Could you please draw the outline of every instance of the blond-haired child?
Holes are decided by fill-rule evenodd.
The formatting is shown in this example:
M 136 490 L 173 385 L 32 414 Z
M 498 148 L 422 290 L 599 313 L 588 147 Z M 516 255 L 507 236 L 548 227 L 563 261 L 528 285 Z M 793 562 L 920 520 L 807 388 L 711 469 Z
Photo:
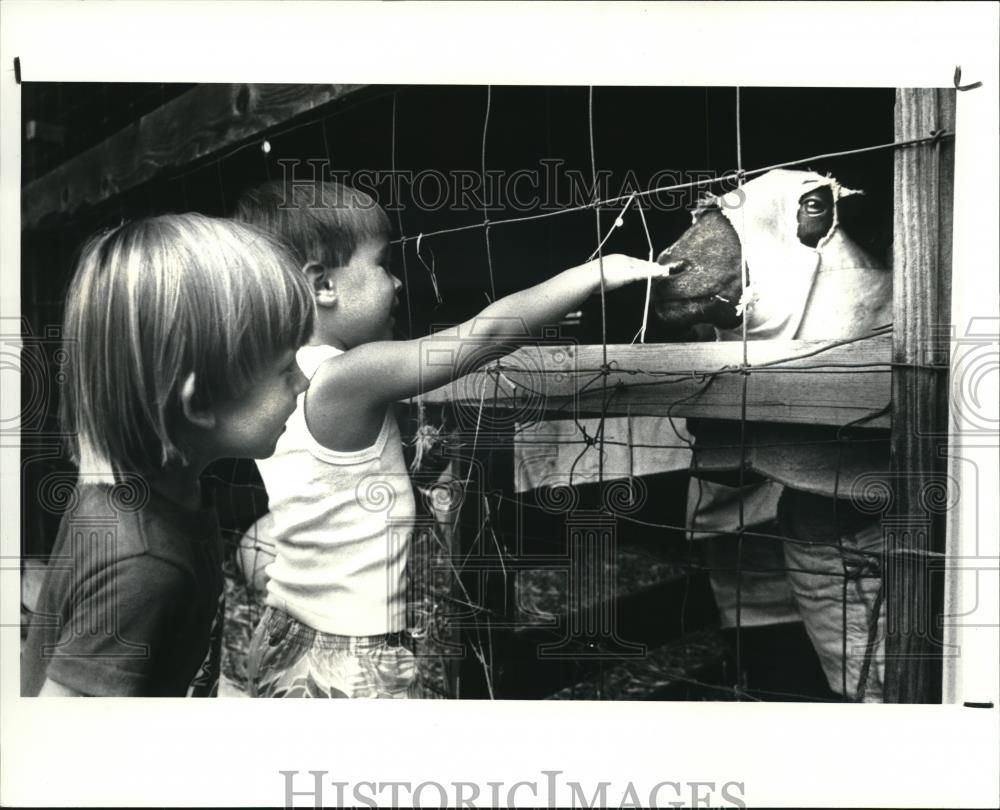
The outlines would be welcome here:
M 63 332 L 72 361 L 61 404 L 61 423 L 80 473 L 64 514 L 22 655 L 22 695 L 195 696 L 215 694 L 218 685 L 223 585 L 220 536 L 214 511 L 202 503 L 198 477 L 209 462 L 227 456 L 262 458 L 270 455 L 307 382 L 295 362 L 295 352 L 312 332 L 314 307 L 311 290 L 290 257 L 270 236 L 244 224 L 191 214 L 164 216 L 128 223 L 94 237 L 84 248 L 69 290 Z

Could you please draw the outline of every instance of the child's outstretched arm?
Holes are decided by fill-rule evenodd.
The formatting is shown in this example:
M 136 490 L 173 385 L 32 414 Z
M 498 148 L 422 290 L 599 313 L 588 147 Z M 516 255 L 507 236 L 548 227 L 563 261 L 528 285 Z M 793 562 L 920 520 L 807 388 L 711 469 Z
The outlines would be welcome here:
M 571 268 L 533 287 L 512 294 L 489 305 L 476 316 L 456 327 L 436 332 L 433 336 L 406 341 L 379 342 L 362 345 L 338 357 L 335 364 L 335 379 L 329 381 L 338 388 L 337 398 L 353 397 L 356 401 L 374 404 L 394 402 L 445 385 L 461 373 L 468 373 L 498 345 L 509 345 L 537 333 L 544 326 L 555 323 L 600 289 L 602 267 L 597 259 Z M 668 272 L 665 266 L 616 253 L 603 258 L 604 289 L 611 291 L 632 282 L 665 276 Z M 462 357 L 462 364 L 426 364 L 426 343 L 432 339 L 435 353 L 452 351 L 455 358 Z M 313 383 L 322 386 L 324 380 L 318 379 Z

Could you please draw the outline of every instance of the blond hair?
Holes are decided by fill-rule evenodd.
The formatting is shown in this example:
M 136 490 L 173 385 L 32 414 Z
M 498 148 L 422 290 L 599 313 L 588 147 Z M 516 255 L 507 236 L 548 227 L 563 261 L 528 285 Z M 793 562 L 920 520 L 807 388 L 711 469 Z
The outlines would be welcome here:
M 163 216 L 132 222 L 93 237 L 83 248 L 67 299 L 64 323 L 64 337 L 72 345 L 74 358 L 59 410 L 71 455 L 84 473 L 106 479 L 121 473 L 148 473 L 185 457 L 175 441 L 176 420 L 181 417 L 180 390 L 189 373 L 195 373 L 194 405 L 201 408 L 242 395 L 283 352 L 301 346 L 312 332 L 314 303 L 307 281 L 283 248 L 267 235 L 248 225 L 192 214 Z

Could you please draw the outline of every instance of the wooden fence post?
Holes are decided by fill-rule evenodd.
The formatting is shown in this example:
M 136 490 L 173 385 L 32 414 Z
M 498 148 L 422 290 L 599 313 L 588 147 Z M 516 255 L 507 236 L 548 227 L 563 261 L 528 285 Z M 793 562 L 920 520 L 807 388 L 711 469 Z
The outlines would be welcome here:
M 885 521 L 886 563 L 884 572 L 886 649 L 885 702 L 902 703 L 938 702 L 941 698 L 941 640 L 935 629 L 941 606 L 940 582 L 932 582 L 928 555 L 945 551 L 945 513 L 934 507 L 948 481 L 945 476 L 948 408 L 946 378 L 949 348 L 954 144 L 950 137 L 937 142 L 898 150 L 895 157 L 894 290 L 894 364 L 892 375 L 893 425 L 890 476 L 893 499 Z M 955 129 L 955 91 L 950 89 L 898 89 L 895 110 L 895 140 L 927 137 L 934 131 Z M 944 370 L 926 368 L 930 365 L 942 365 Z

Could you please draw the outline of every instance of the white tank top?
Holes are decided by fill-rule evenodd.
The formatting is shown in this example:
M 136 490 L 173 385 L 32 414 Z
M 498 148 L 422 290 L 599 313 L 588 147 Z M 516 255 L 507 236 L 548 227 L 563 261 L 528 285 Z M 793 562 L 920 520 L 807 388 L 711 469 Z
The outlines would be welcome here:
M 340 635 L 367 636 L 398 632 L 405 628 L 406 589 L 405 566 L 416 507 L 411 482 L 403 458 L 401 440 L 393 410 L 390 406 L 375 444 L 363 450 L 348 452 L 333 451 L 320 445 L 308 430 L 304 415 L 306 393 L 302 394 L 272 457 L 257 462 L 269 496 L 270 516 L 258 524 L 264 542 L 274 542 L 277 559 L 267 567 L 267 602 L 316 630 Z M 303 373 L 311 379 L 321 364 L 342 351 L 330 346 L 304 346 L 296 353 Z

